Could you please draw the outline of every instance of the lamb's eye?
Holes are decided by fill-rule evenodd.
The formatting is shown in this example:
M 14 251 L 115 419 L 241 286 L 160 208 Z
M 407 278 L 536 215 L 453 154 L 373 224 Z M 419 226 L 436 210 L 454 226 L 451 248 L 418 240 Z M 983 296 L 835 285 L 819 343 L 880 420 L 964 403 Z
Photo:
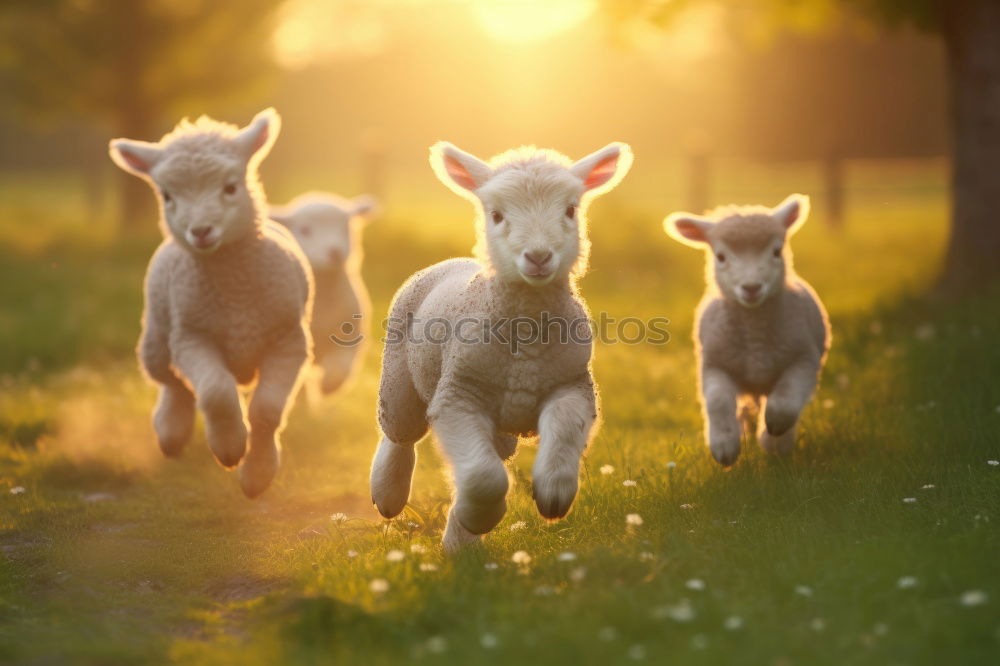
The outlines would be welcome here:
M 718 262 L 723 263 L 725 262 L 726 258 L 725 254 L 721 252 L 719 252 L 715 254 L 718 261 Z
M 495 210 L 491 212 L 491 218 L 494 223 L 498 224 L 502 222 L 504 218 L 502 213 Z
M 235 184 L 230 183 L 223 186 L 223 191 L 226 195 L 230 195 L 235 194 L 237 188 Z
M 310 227 L 306 225 L 304 225 L 299 228 L 299 232 L 301 236 L 306 237 L 310 236 L 312 231 Z
M 161 190 L 161 195 L 164 202 L 165 203 L 169 203 L 172 199 L 170 193 L 165 190 Z
M 773 256 L 777 258 L 781 257 L 782 251 L 782 247 L 780 246 L 776 247 L 773 251 Z
M 575 218 L 576 212 L 577 210 L 575 205 L 568 205 L 565 212 L 566 217 L 571 218 L 571 219 Z

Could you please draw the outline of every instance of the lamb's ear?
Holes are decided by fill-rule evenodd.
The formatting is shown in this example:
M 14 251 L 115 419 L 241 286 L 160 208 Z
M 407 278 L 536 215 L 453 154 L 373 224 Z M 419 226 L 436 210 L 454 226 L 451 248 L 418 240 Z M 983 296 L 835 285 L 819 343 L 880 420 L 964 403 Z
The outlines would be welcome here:
M 461 195 L 465 196 L 466 192 L 473 192 L 483 185 L 493 174 L 492 169 L 486 163 L 474 156 L 459 149 L 450 143 L 442 141 L 432 146 L 430 150 L 430 163 L 437 177 L 452 190 Z
M 162 157 L 164 151 L 157 144 L 120 138 L 109 141 L 109 154 L 114 163 L 127 172 L 140 177 L 146 178 L 151 170 Z
M 289 209 L 281 207 L 271 207 L 268 212 L 268 218 L 286 227 L 290 227 L 293 219 L 292 213 Z
M 804 223 L 808 216 L 810 208 L 810 198 L 806 195 L 796 193 L 789 196 L 782 202 L 772 210 L 772 216 L 780 222 L 786 228 L 788 235 L 794 234 Z
M 708 233 L 715 223 L 709 219 L 683 212 L 679 212 L 670 214 L 664 221 L 664 228 L 667 234 L 679 242 L 692 247 L 700 247 L 708 242 Z
M 615 142 L 579 160 L 570 167 L 570 171 L 583 182 L 585 192 L 592 192 L 596 194 L 602 194 L 614 188 L 628 172 L 633 162 L 633 155 L 629 145 L 621 142 Z
M 366 194 L 356 197 L 352 200 L 349 212 L 352 217 L 358 217 L 359 219 L 370 220 L 376 213 L 378 209 L 378 203 L 375 197 Z
M 281 117 L 274 108 L 269 108 L 259 112 L 248 125 L 239 131 L 233 141 L 239 151 L 248 162 L 252 160 L 258 162 L 268 154 L 280 131 L 281 125 Z

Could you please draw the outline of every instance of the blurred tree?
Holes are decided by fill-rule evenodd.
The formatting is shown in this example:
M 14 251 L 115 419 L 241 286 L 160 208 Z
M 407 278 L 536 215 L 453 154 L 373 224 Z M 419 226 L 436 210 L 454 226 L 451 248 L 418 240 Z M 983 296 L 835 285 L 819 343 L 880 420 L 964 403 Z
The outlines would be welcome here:
M 103 124 L 115 135 L 154 141 L 182 114 L 203 111 L 214 104 L 232 105 L 257 97 L 275 69 L 271 56 L 270 42 L 276 11 L 285 0 L 4 0 L 0 5 L 0 83 L 5 89 L 5 105 L 29 120 L 56 122 L 81 117 Z M 151 200 L 143 183 L 120 173 L 121 217 L 126 227 L 145 225 Z
M 952 162 L 952 226 L 941 284 L 952 291 L 971 287 L 1000 277 L 1000 186 L 997 179 L 1000 163 L 1000 0 L 755 0 L 711 0 L 728 6 L 747 26 L 747 34 L 760 33 L 763 25 L 788 27 L 811 35 L 862 17 L 885 29 L 908 24 L 940 36 L 946 51 Z M 618 25 L 639 19 L 651 25 L 668 27 L 680 13 L 705 0 L 603 0 L 601 7 L 612 23 Z M 925 110 L 915 107 L 911 113 L 918 118 Z M 820 135 L 826 127 L 815 127 Z

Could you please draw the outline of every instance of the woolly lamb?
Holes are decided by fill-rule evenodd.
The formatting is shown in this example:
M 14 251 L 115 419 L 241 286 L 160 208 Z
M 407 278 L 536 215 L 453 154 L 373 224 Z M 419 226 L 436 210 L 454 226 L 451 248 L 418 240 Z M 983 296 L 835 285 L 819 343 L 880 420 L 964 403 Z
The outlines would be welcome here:
M 110 144 L 111 158 L 124 170 L 148 181 L 159 195 L 165 239 L 150 260 L 145 282 L 145 303 L 138 354 L 141 365 L 162 390 L 152 420 L 164 455 L 177 457 L 192 436 L 195 404 L 205 416 L 207 440 L 217 460 L 228 469 L 243 461 L 239 471 L 243 492 L 252 499 L 267 488 L 279 467 L 279 435 L 288 408 L 298 388 L 301 369 L 309 357 L 311 342 L 308 326 L 312 297 L 312 284 L 307 262 L 291 235 L 279 225 L 265 222 L 266 204 L 256 168 L 269 151 L 280 129 L 280 117 L 269 108 L 242 129 L 203 117 L 192 123 L 183 121 L 157 144 L 115 138 Z M 257 380 L 245 417 L 238 386 Z
M 550 520 L 566 516 L 577 493 L 579 463 L 597 416 L 597 396 L 590 368 L 592 347 L 586 309 L 574 283 L 585 270 L 589 245 L 583 211 L 591 198 L 616 186 L 633 161 L 629 146 L 615 142 L 573 164 L 556 152 L 526 147 L 497 156 L 488 164 L 446 142 L 432 146 L 430 159 L 437 176 L 455 192 L 475 203 L 477 210 L 477 259 L 451 259 L 416 273 L 398 291 L 392 303 L 383 359 L 378 415 L 383 435 L 370 470 L 373 501 L 382 515 L 389 518 L 401 513 L 408 499 L 415 460 L 414 446 L 431 426 L 452 468 L 456 490 L 442 544 L 449 553 L 494 528 L 504 515 L 509 482 L 503 460 L 514 454 L 518 435 L 539 435 L 539 448 L 533 471 L 534 498 L 541 515 Z M 552 327 L 553 320 L 561 323 L 550 336 L 536 336 L 515 351 L 512 336 Z
M 288 227 L 299 243 L 312 268 L 315 285 L 315 295 L 311 329 L 315 347 L 315 362 L 322 372 L 320 387 L 323 393 L 332 393 L 341 388 L 357 368 L 366 350 L 371 307 L 369 297 L 360 273 L 362 257 L 360 238 L 362 224 L 374 211 L 376 203 L 371 196 L 363 196 L 350 200 L 327 194 L 312 193 L 298 197 L 285 207 L 271 209 L 270 218 Z
M 724 466 L 732 465 L 739 455 L 741 439 L 738 405 L 749 436 L 757 418 L 759 444 L 768 452 L 786 454 L 794 448 L 796 426 L 801 412 L 812 396 L 832 338 L 826 313 L 815 291 L 794 273 L 787 239 L 805 222 L 809 207 L 809 198 L 794 193 L 773 210 L 762 207 L 731 207 L 719 209 L 708 218 L 676 212 L 664 221 L 665 231 L 681 243 L 707 250 L 706 279 L 709 288 L 697 310 L 695 345 L 700 360 L 699 375 L 708 445 L 714 458 Z M 763 419 L 758 418 L 763 397 Z

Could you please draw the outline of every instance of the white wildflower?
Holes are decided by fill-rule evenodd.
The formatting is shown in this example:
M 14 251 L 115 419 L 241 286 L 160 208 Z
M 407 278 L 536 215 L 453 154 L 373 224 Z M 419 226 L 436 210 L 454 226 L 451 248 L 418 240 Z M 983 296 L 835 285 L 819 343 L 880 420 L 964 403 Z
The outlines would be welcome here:
M 421 544 L 415 543 L 410 546 L 411 552 L 417 554 L 423 554 L 427 552 L 427 548 Z
M 511 558 L 512 562 L 521 566 L 525 566 L 531 563 L 532 557 L 527 552 L 523 550 L 519 550 L 514 553 Z
M 646 551 L 644 551 L 639 553 L 638 559 L 641 561 L 652 561 L 656 559 L 653 553 Z
M 631 479 L 627 479 L 622 482 L 623 487 L 635 487 L 637 486 L 637 482 Z
M 743 617 L 733 615 L 726 618 L 723 624 L 724 628 L 730 631 L 734 631 L 738 630 L 742 628 L 744 624 Z
M 428 562 L 424 562 L 419 565 L 420 571 L 425 572 L 430 572 L 437 571 L 438 567 L 436 564 Z
M 353 550 L 349 550 L 345 552 L 348 558 L 353 558 L 357 557 L 359 553 L 357 551 Z
M 575 561 L 577 559 L 577 555 L 572 552 L 567 551 L 559 554 L 556 558 L 560 561 L 565 562 Z
M 10 494 L 17 495 L 25 493 L 26 489 L 22 486 L 15 486 L 10 488 Z
M 614 473 L 615 469 L 612 465 L 608 464 L 600 466 L 599 470 L 602 475 L 610 475 Z
M 814 592 L 812 588 L 808 586 L 804 585 L 797 585 L 794 590 L 795 594 L 806 597 L 812 597 Z
M 917 499 L 914 497 L 907 497 L 902 499 L 903 503 L 910 504 L 916 503 Z
M 394 549 L 386 552 L 386 560 L 390 562 L 399 562 L 405 558 L 405 554 L 402 550 Z
M 982 605 L 988 602 L 988 598 L 986 592 L 979 590 L 970 590 L 963 593 L 960 598 L 961 605 L 965 607 L 973 607 Z
M 426 646 L 428 651 L 435 654 L 440 654 L 447 651 L 448 645 L 446 639 L 442 636 L 435 636 L 427 639 Z
M 569 578 L 574 582 L 580 582 L 585 578 L 586 574 L 586 568 L 581 566 L 580 567 L 576 567 L 570 571 Z
M 1000 466 L 1000 460 L 992 459 L 988 460 L 987 459 L 987 464 L 991 466 Z M 23 492 L 23 488 L 22 487 L 21 492 Z M 13 493 L 14 489 L 12 489 Z
M 911 589 L 917 587 L 918 583 L 917 577 L 909 576 L 903 576 L 897 580 L 897 587 L 900 589 Z
M 640 644 L 635 644 L 629 648 L 627 653 L 629 657 L 634 660 L 641 660 L 645 659 L 647 653 L 645 648 Z
M 342 523 L 348 521 L 348 516 L 342 512 L 338 512 L 331 515 L 330 518 L 333 522 L 338 523 Z
M 708 638 L 703 634 L 698 633 L 691 637 L 690 642 L 692 648 L 698 650 L 702 650 L 708 647 Z
M 921 487 L 922 490 L 927 490 L 936 488 L 934 484 L 926 484 Z
M 626 515 L 626 523 L 628 526 L 637 527 L 643 525 L 643 519 L 639 514 L 635 513 L 631 513 Z
M 678 464 L 674 461 L 669 461 L 666 463 L 666 467 L 671 470 L 676 468 Z
M 815 631 L 819 632 L 823 631 L 826 627 L 826 623 L 824 619 L 820 618 L 814 618 L 810 623 L 811 628 Z
M 685 503 L 680 505 L 680 508 L 685 509 L 687 510 L 692 509 L 696 506 L 695 505 L 691 503 Z
M 495 634 L 490 633 L 486 633 L 481 636 L 480 641 L 481 646 L 486 649 L 493 649 L 499 646 L 499 641 Z
M 610 642 L 616 640 L 619 634 L 616 628 L 611 626 L 605 626 L 598 631 L 598 636 L 599 640 L 606 642 Z
M 369 588 L 373 593 L 382 594 L 388 591 L 390 587 L 389 582 L 383 578 L 377 578 L 370 581 Z
M 696 591 L 700 591 L 704 590 L 706 586 L 704 581 L 700 579 L 695 578 L 687 581 L 685 585 L 687 589 Z
M 494 570 L 498 569 L 499 565 L 495 562 L 488 562 L 484 564 L 484 568 L 491 571 Z
M 509 531 L 518 531 L 524 529 L 527 525 L 526 521 L 520 520 L 522 521 L 517 521 L 513 523 L 509 526 Z

